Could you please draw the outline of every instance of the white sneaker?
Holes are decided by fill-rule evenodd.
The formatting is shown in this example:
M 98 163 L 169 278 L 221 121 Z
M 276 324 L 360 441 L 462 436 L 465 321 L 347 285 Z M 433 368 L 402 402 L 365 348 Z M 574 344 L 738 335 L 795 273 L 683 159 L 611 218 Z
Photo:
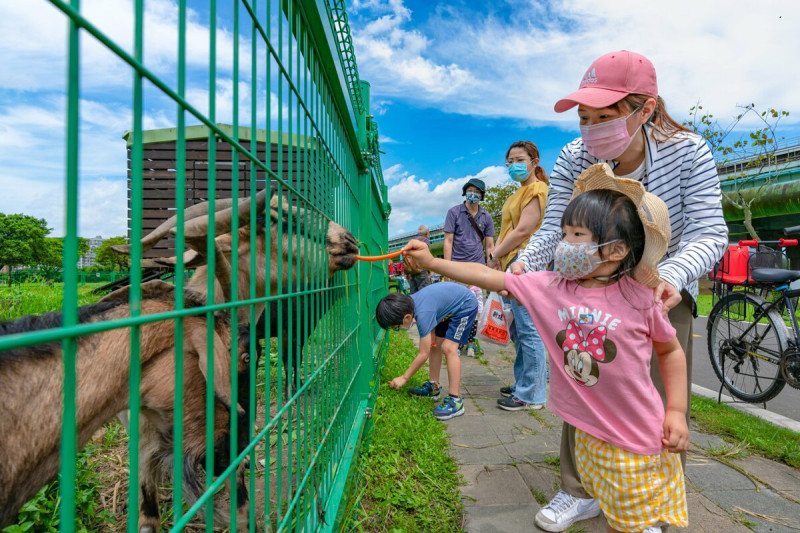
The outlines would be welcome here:
M 642 533 L 662 533 L 662 531 L 661 527 L 655 526 L 651 526 L 644 530 Z
M 569 528 L 574 522 L 596 517 L 602 512 L 597 501 L 591 498 L 585 499 L 575 497 L 560 489 L 549 503 L 535 515 L 535 524 L 542 529 L 552 532 L 560 532 Z
M 466 356 L 474 358 L 476 354 L 475 353 L 475 349 L 471 346 L 470 345 L 467 349 Z

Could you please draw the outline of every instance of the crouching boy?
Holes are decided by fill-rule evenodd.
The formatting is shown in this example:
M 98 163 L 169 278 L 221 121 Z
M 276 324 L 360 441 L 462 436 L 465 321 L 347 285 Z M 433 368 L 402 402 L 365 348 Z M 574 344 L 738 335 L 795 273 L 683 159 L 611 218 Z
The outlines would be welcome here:
M 463 401 L 459 392 L 461 369 L 458 346 L 466 343 L 477 314 L 478 305 L 475 295 L 465 286 L 451 282 L 443 282 L 430 285 L 409 296 L 397 293 L 391 293 L 380 301 L 376 309 L 376 319 L 382 329 L 409 329 L 415 319 L 420 338 L 418 354 L 404 373 L 389 382 L 389 387 L 400 389 L 429 358 L 429 379 L 420 387 L 410 390 L 411 394 L 438 399 L 440 392 L 439 381 L 443 352 L 447 362 L 449 393 L 440 405 L 433 409 L 434 416 L 440 420 L 447 420 L 464 414 Z

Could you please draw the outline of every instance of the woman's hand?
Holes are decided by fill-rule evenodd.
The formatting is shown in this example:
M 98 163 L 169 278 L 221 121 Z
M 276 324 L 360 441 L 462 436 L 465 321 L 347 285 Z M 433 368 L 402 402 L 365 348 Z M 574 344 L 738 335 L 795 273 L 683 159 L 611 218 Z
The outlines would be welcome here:
M 525 272 L 525 264 L 520 261 L 515 261 L 510 265 L 509 269 L 511 273 L 517 275 L 524 274 Z
M 663 312 L 665 316 L 669 311 L 680 303 L 682 299 L 680 292 L 672 285 L 665 281 L 661 281 L 658 286 L 654 290 L 654 300 L 656 303 L 660 301 L 663 302 Z
M 688 450 L 689 444 L 689 430 L 686 421 L 685 414 L 678 411 L 667 411 L 663 425 L 664 435 L 662 439 L 662 444 L 667 451 L 673 453 L 679 453 Z
M 415 259 L 419 264 L 419 265 L 425 269 L 429 267 L 434 258 L 430 252 L 428 245 L 421 241 L 413 239 L 402 249 L 403 254 L 409 255 Z
M 393 379 L 388 383 L 389 387 L 393 389 L 398 390 L 407 383 L 408 379 L 402 376 L 400 376 Z

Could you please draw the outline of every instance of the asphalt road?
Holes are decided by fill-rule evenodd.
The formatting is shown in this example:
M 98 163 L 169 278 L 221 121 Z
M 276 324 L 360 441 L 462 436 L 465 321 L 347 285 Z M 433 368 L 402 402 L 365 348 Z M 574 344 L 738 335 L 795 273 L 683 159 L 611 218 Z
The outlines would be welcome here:
M 720 382 L 712 368 L 708 352 L 706 329 L 706 317 L 695 318 L 694 327 L 693 356 L 692 383 L 717 392 L 720 387 Z M 793 420 L 800 422 L 800 391 L 787 385 L 777 396 L 766 404 L 766 410 L 781 415 Z M 730 396 L 728 392 L 724 390 L 723 394 Z

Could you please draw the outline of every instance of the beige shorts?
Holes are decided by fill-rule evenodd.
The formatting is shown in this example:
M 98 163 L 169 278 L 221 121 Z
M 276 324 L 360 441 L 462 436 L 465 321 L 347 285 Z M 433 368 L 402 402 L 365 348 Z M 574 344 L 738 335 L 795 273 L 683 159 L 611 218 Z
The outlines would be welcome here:
M 587 492 L 598 501 L 609 525 L 616 530 L 624 532 L 640 532 L 648 527 L 663 524 L 671 524 L 678 527 L 688 527 L 688 515 L 683 473 L 679 455 L 665 451 L 657 455 L 636 454 L 600 440 L 576 428 L 576 442 L 575 449 L 576 465 L 583 485 Z

